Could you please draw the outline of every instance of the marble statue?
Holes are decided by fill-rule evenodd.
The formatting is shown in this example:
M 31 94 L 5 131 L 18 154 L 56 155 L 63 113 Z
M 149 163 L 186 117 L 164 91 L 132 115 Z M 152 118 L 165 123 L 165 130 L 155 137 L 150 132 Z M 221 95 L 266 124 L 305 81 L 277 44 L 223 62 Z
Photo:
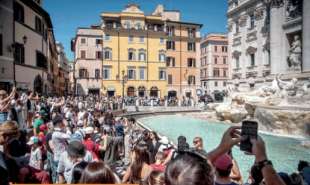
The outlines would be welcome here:
M 277 78 L 276 78 L 278 86 L 281 91 L 281 93 L 282 97 L 291 96 L 295 96 L 297 92 L 298 88 L 297 85 L 297 81 L 299 81 L 295 78 L 294 77 L 291 81 L 287 82 L 283 81 L 280 79 L 281 75 L 277 75 Z
M 302 55 L 302 48 L 301 41 L 298 35 L 295 35 L 289 51 L 289 56 L 287 58 L 288 65 L 290 69 L 296 70 L 300 70 Z

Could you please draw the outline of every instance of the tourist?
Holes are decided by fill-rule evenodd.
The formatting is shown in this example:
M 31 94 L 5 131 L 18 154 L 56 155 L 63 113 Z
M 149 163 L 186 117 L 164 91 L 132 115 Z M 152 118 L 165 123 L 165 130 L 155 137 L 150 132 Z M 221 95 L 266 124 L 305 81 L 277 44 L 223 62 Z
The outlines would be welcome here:
M 0 124 L 4 123 L 8 119 L 8 115 L 10 107 L 10 102 L 11 104 L 10 99 L 11 101 L 14 97 L 16 92 L 16 88 L 14 87 L 10 95 L 8 96 L 7 97 L 7 92 L 3 90 L 0 90 Z
M 161 171 L 152 171 L 147 180 L 147 181 L 146 185 L 165 185 L 165 177 L 163 172 Z
M 22 183 L 40 183 L 47 184 L 50 182 L 49 178 L 50 178 L 48 173 L 47 172 L 43 170 L 43 163 L 42 150 L 40 145 L 39 144 L 39 138 L 35 136 L 32 136 L 27 144 L 31 147 L 31 151 L 30 156 L 29 165 L 20 169 L 19 181 Z
M 214 163 L 214 168 L 215 166 L 216 172 L 215 185 L 237 185 L 235 182 L 234 183 L 230 177 L 230 176 L 232 169 L 233 165 L 231 157 L 227 154 L 224 154 L 217 158 Z
M 150 173 L 151 173 L 152 169 L 149 164 L 150 164 L 150 156 L 149 152 L 145 143 L 138 143 L 134 148 L 133 154 L 132 157 L 132 161 L 125 174 L 122 181 L 123 183 L 127 183 L 128 182 L 134 184 L 139 184 L 145 182 Z
M 74 166 L 73 170 L 72 171 L 72 177 L 71 184 L 79 184 L 79 182 L 81 178 L 83 172 L 88 164 L 88 162 L 82 161 L 80 162 Z
M 155 158 L 155 163 L 154 163 L 150 165 L 153 171 L 157 171 L 164 172 L 166 167 L 164 164 L 165 158 L 164 153 L 159 151 L 156 155 Z
M 150 134 L 149 138 L 150 136 L 151 145 L 150 149 L 151 157 L 151 162 L 154 162 L 155 158 L 155 154 L 156 155 L 158 151 L 160 146 L 160 142 L 159 141 L 160 139 L 155 131 L 151 131 Z
M 208 153 L 204 150 L 203 145 L 203 139 L 200 137 L 195 137 L 193 140 L 194 149 L 198 152 L 206 156 L 207 154 Z
M 17 123 L 13 121 L 6 121 L 0 125 L 0 144 L 3 148 L 3 153 L 0 149 L 0 184 L 7 185 L 10 183 L 17 183 L 18 181 L 18 168 L 17 163 L 15 159 L 10 156 L 8 145 L 10 140 L 17 139 L 19 138 L 19 134 L 18 127 Z
M 86 150 L 87 150 L 92 154 L 92 158 L 95 160 L 98 160 L 99 159 L 98 154 L 99 156 L 99 149 L 100 149 L 99 147 L 100 145 L 96 143 L 92 140 L 92 137 L 94 133 L 94 128 L 92 127 L 86 127 L 84 131 L 85 131 L 85 139 L 84 137 L 83 143 L 86 148 Z
M 81 141 L 76 140 L 72 140 L 68 145 L 67 150 L 63 153 L 62 154 L 58 164 L 57 170 L 58 178 L 58 183 L 65 183 L 63 182 L 71 183 L 72 177 L 72 171 L 75 165 L 81 162 L 82 161 L 91 162 L 93 158 L 89 158 L 89 153 L 87 154 L 85 147 L 81 142 Z
M 41 112 L 37 112 L 35 115 L 33 126 L 33 134 L 36 136 L 39 134 L 41 125 L 45 124 L 44 123 L 43 119 L 42 118 L 42 114 Z
M 92 162 L 88 164 L 83 172 L 79 182 L 81 184 L 112 184 L 117 183 L 117 179 L 116 176 L 109 167 L 102 162 L 101 161 L 99 162 Z
M 229 152 L 227 154 L 231 157 L 233 165 L 230 176 L 230 178 L 238 184 L 243 184 L 242 179 L 241 173 L 237 162 L 234 158 L 233 155 L 232 150 L 229 150 Z
M 56 115 L 52 121 L 54 129 L 52 130 L 54 130 L 52 134 L 52 142 L 53 146 L 54 160 L 57 165 L 60 158 L 61 154 L 65 152 L 68 140 L 70 137 L 69 135 L 65 133 L 65 126 L 63 117 L 59 115 Z

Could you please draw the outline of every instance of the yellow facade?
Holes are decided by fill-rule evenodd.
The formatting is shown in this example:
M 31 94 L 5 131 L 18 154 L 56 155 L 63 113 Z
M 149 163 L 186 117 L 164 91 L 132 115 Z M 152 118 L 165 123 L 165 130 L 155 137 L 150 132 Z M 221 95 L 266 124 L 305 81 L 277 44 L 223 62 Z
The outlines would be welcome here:
M 146 16 L 142 13 L 133 11 L 132 12 L 112 13 L 104 13 L 102 17 L 106 24 L 104 28 L 103 43 L 103 74 L 105 68 L 108 72 L 107 78 L 103 77 L 102 84 L 102 88 L 101 93 L 109 95 L 122 96 L 123 90 L 123 86 L 122 82 L 123 76 L 127 76 L 128 79 L 124 86 L 124 96 L 142 96 L 147 97 L 156 96 L 162 98 L 167 95 L 166 88 L 167 87 L 165 53 L 166 46 L 165 37 L 165 32 L 160 29 L 144 29 L 146 26 L 155 25 L 159 27 L 159 28 L 165 24 L 159 17 L 153 16 Z M 111 58 L 105 56 L 105 51 L 111 51 Z M 128 52 L 133 52 L 134 57 Z M 112 23 L 109 28 L 108 23 Z M 160 80 L 160 76 L 165 77 Z M 135 73 L 133 76 L 132 70 Z M 142 53 L 145 53 L 144 57 Z M 135 77 L 131 79 L 130 77 Z

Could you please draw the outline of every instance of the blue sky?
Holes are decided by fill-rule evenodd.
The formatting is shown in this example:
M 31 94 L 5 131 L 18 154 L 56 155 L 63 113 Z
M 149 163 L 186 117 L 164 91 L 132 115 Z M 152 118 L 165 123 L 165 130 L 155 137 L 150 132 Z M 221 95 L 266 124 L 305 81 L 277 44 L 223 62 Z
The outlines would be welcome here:
M 119 12 L 129 3 L 137 3 L 146 14 L 150 14 L 155 9 L 157 4 L 163 4 L 166 9 L 176 9 L 181 11 L 181 20 L 204 24 L 201 32 L 203 34 L 214 32 L 226 32 L 226 20 L 227 0 L 44 0 L 43 8 L 49 12 L 53 23 L 56 40 L 62 42 L 65 48 L 66 53 L 69 59 L 73 60 L 73 54 L 70 50 L 70 41 L 75 35 L 77 27 L 86 27 L 100 22 L 100 18 L 99 16 L 101 12 Z

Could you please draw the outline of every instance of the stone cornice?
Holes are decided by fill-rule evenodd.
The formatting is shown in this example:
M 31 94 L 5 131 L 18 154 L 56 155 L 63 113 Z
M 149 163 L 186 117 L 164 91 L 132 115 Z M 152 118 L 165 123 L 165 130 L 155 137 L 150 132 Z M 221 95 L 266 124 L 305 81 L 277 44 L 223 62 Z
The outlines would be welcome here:
M 258 3 L 262 2 L 263 4 L 262 0 L 248 0 L 248 1 L 231 10 L 227 12 L 227 17 L 231 17 L 234 16 L 234 15 L 244 11 L 249 12 L 251 10 L 255 11 L 253 10 L 257 9 L 255 7 Z

